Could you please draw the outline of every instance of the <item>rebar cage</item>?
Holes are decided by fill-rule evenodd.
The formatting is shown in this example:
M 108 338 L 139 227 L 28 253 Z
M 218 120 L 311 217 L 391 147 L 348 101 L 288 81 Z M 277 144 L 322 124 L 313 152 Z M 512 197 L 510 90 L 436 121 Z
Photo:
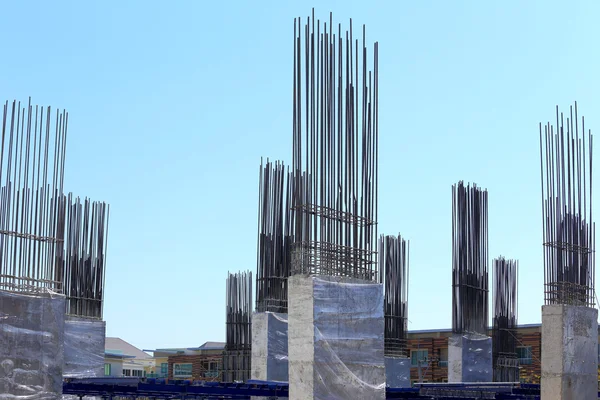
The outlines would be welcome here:
M 595 224 L 592 217 L 592 185 L 593 136 L 590 129 L 586 132 L 584 116 L 579 119 L 576 101 L 566 116 L 556 106 L 556 126 L 549 122 L 544 125 L 539 124 L 540 152 L 540 172 L 542 187 L 542 204 L 543 226 L 545 305 L 560 304 L 593 307 L 595 303 Z
M 376 252 L 324 242 L 313 241 L 296 243 L 292 246 L 291 267 L 291 271 L 292 275 L 302 274 L 303 275 L 322 275 L 346 277 L 350 277 L 370 281 L 376 281 L 378 278 L 376 266 Z

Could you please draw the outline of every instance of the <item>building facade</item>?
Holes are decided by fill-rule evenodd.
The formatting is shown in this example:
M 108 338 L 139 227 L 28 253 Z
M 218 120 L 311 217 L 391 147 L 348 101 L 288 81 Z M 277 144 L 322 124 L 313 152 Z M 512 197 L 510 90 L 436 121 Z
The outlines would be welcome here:
M 452 334 L 451 329 L 445 330 L 431 330 L 409 331 L 407 336 L 411 362 L 411 382 L 447 382 L 448 376 L 448 339 Z M 540 383 L 541 369 L 541 324 L 519 325 L 516 330 L 517 352 L 519 361 L 520 381 L 528 383 Z M 490 329 L 488 335 L 492 334 Z
M 141 350 L 120 338 L 110 337 L 106 337 L 105 344 L 105 368 L 104 375 L 115 377 L 146 377 L 149 370 L 153 369 L 155 362 L 150 355 Z
M 146 350 L 154 354 L 155 365 L 155 369 L 152 374 L 147 376 L 159 378 L 164 378 L 170 380 L 179 380 L 202 381 L 217 382 L 222 380 L 223 358 L 225 343 L 221 342 L 206 342 L 202 346 L 194 348 L 171 348 L 151 350 Z

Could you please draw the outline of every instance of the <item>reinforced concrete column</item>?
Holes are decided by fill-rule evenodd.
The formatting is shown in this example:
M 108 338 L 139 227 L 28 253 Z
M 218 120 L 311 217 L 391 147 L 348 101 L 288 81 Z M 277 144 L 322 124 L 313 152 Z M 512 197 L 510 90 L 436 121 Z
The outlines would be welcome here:
M 0 390 L 1 398 L 29 398 L 33 394 L 42 399 L 59 399 L 62 394 L 64 359 L 65 297 L 51 292 L 30 294 L 0 291 Z
M 404 357 L 385 357 L 386 385 L 391 388 L 407 388 L 411 387 L 410 371 L 411 365 L 411 359 Z
M 598 395 L 598 310 L 590 307 L 565 305 L 547 305 L 542 307 L 542 345 L 541 400 L 560 400 L 595 399 Z
M 478 334 L 453 334 L 448 340 L 448 383 L 455 383 L 459 382 L 472 383 L 492 382 L 493 376 L 492 345 L 492 341 L 490 337 Z
M 252 318 L 252 339 L 251 362 L 251 379 L 255 380 L 274 381 L 288 381 L 288 319 L 287 314 L 267 312 L 254 312 Z
M 315 277 L 296 275 L 288 278 L 289 354 L 289 400 L 334 399 L 359 399 L 384 400 L 386 395 L 385 386 L 383 291 L 383 285 L 355 279 L 323 276 Z

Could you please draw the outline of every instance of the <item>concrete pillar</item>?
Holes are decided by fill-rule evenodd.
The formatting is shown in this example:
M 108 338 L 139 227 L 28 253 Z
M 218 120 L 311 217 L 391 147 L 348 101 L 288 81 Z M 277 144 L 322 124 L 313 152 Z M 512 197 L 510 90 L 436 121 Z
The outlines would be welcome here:
M 40 398 L 57 399 L 62 395 L 64 352 L 65 296 L 49 293 L 28 294 L 0 291 L 0 393 L 2 398 L 24 398 L 29 397 L 33 394 Z
M 66 316 L 64 331 L 64 365 L 63 376 L 73 378 L 100 377 L 104 377 L 105 351 L 105 334 L 106 326 L 105 322 L 101 320 L 71 316 Z
M 411 387 L 410 371 L 411 365 L 411 359 L 403 357 L 385 357 L 386 385 L 391 388 L 407 388 Z
M 289 400 L 334 399 L 360 399 L 385 400 L 384 331 L 383 298 L 383 285 L 375 283 L 346 278 L 321 276 L 311 277 L 297 275 L 288 278 L 289 356 Z
M 478 334 L 453 334 L 448 341 L 448 382 L 453 383 L 462 382 L 469 383 L 492 382 L 493 376 L 492 341 L 490 337 Z
M 280 381 L 284 382 L 288 380 L 288 327 L 287 314 L 266 312 L 255 312 L 252 318 L 252 339 L 251 362 L 251 379 L 255 380 L 274 381 Z
M 598 395 L 598 311 L 594 308 L 566 305 L 548 305 L 542 307 L 542 345 L 541 400 L 559 400 L 596 399 Z
M 104 377 L 105 353 L 105 335 L 106 325 L 104 321 L 95 319 L 72 316 L 67 315 L 65 320 L 64 329 L 64 361 L 63 376 L 71 378 Z M 61 400 L 77 400 L 78 396 L 67 395 L 63 395 Z M 93 397 L 89 399 L 95 400 L 100 399 L 99 397 Z

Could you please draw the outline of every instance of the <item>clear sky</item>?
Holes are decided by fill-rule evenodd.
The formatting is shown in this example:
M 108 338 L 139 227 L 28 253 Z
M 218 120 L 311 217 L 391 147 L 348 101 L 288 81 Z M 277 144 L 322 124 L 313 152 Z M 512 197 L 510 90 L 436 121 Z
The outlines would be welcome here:
M 0 98 L 25 100 L 31 95 L 36 104 L 65 108 L 70 112 L 66 175 L 66 190 L 111 203 L 105 310 L 108 336 L 118 336 L 141 348 L 199 345 L 208 340 L 224 340 L 225 282 L 227 271 L 256 268 L 258 166 L 261 156 L 291 162 L 293 17 L 307 17 L 315 3 L 300 1 L 243 2 L 147 1 L 4 2 L 1 18 Z M 600 133 L 600 57 L 598 53 L 600 2 L 519 1 L 441 1 L 385 2 L 343 0 L 318 2 L 316 16 L 347 24 L 348 18 L 367 25 L 367 41 L 379 41 L 380 137 L 379 232 L 400 233 L 411 241 L 409 329 L 449 328 L 451 324 L 451 185 L 460 179 L 476 183 L 489 189 L 489 229 L 490 257 L 502 255 L 520 260 L 519 323 L 540 322 L 543 278 L 538 122 L 552 120 L 556 104 L 565 110 L 575 99 L 591 130 Z

